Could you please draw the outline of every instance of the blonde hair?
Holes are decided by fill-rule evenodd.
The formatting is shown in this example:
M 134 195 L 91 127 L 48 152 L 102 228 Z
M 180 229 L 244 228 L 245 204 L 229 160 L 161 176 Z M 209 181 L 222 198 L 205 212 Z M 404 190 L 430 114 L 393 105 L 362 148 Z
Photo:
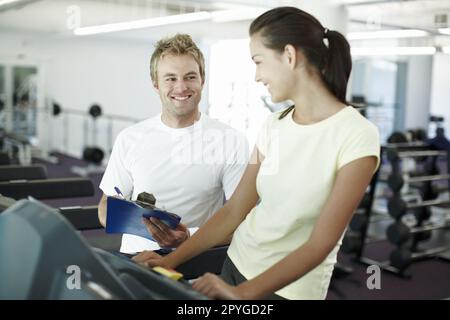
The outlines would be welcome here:
M 175 36 L 171 37 L 164 38 L 158 41 L 155 46 L 155 50 L 152 55 L 150 61 L 150 70 L 151 78 L 154 83 L 157 83 L 157 66 L 159 61 L 166 55 L 183 55 L 190 54 L 195 60 L 199 66 L 200 74 L 202 82 L 204 82 L 205 76 L 205 66 L 204 57 L 202 53 L 192 39 L 190 35 L 186 34 L 176 34 Z

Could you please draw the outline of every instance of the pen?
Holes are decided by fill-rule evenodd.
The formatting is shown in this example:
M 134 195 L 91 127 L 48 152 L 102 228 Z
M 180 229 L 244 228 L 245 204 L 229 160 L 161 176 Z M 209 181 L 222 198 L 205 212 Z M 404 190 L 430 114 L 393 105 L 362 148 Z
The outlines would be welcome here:
M 126 199 L 125 198 L 122 193 L 118 187 L 114 187 L 115 190 L 118 195 L 121 196 L 122 199 Z

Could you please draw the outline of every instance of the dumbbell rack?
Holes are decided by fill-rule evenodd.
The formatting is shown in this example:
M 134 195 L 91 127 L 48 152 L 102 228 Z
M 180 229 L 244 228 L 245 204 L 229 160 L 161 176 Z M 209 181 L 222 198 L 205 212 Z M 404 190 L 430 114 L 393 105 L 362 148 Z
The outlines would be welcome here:
M 363 255 L 367 234 L 369 221 L 370 221 L 377 183 L 378 183 L 380 170 L 378 169 L 373 176 L 368 189 L 365 194 L 360 204 L 351 221 L 348 229 L 343 239 L 342 250 L 346 253 L 352 253 L 357 261 L 363 260 L 362 253 Z
M 388 200 L 388 212 L 396 220 L 387 230 L 387 236 L 390 241 L 395 243 L 398 247 L 391 253 L 389 261 L 378 261 L 362 256 L 362 252 L 364 247 L 364 241 L 360 251 L 356 253 L 356 258 L 359 262 L 370 265 L 374 264 L 379 265 L 382 269 L 409 279 L 410 275 L 405 272 L 408 266 L 417 258 L 441 257 L 437 255 L 450 249 L 448 245 L 421 251 L 418 248 L 418 243 L 431 237 L 431 230 L 448 228 L 449 224 L 447 222 L 439 226 L 425 225 L 431 214 L 431 207 L 437 205 L 450 204 L 450 201 L 434 200 L 437 196 L 432 190 L 432 181 L 441 180 L 446 180 L 450 185 L 450 174 L 439 175 L 436 166 L 436 160 L 438 156 L 446 156 L 447 162 L 447 172 L 450 172 L 450 157 L 448 151 L 426 150 L 420 150 L 414 149 L 410 151 L 400 151 L 394 148 L 390 148 L 385 151 L 391 166 L 392 170 L 388 180 L 388 185 L 392 192 L 392 196 Z M 401 173 L 400 158 L 414 158 L 421 157 L 427 161 L 426 170 L 426 176 L 412 177 L 406 180 Z M 421 201 L 415 204 L 408 204 L 402 198 L 401 192 L 404 186 L 405 180 L 409 183 L 420 183 Z M 407 210 L 415 210 L 416 224 L 411 230 L 400 221 Z M 392 233 L 392 230 L 402 230 L 404 236 L 412 241 L 398 240 L 401 236 Z M 446 191 L 450 190 L 447 186 Z M 393 238 L 398 241 L 392 241 Z

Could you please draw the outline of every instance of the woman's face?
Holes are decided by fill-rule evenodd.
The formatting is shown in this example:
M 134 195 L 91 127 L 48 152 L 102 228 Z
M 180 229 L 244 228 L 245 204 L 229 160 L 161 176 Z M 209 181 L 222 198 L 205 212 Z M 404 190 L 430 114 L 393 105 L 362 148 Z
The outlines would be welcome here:
M 272 101 L 276 103 L 290 99 L 290 90 L 293 86 L 292 70 L 289 66 L 288 60 L 285 53 L 279 53 L 264 46 L 261 36 L 256 34 L 251 37 L 250 46 L 250 50 L 252 59 L 256 65 L 255 81 L 264 83 L 270 94 Z

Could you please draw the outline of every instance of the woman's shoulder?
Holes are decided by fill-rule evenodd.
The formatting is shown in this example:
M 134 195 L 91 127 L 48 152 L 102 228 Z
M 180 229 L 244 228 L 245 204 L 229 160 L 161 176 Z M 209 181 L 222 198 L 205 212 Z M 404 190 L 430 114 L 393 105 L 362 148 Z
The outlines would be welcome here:
M 356 108 L 352 106 L 347 106 L 344 111 L 345 111 L 345 115 L 341 120 L 347 124 L 346 128 L 353 131 L 356 130 L 377 130 L 377 128 L 373 122 L 372 122 L 368 119 Z

